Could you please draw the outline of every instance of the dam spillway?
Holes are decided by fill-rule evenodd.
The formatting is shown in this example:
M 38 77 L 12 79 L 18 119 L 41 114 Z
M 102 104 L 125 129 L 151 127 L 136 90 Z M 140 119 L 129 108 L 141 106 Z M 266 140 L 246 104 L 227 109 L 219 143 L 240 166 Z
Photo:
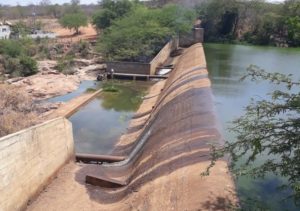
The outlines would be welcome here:
M 61 169 L 56 178 L 26 209 L 31 210 L 130 210 L 134 209 L 141 210 L 211 210 L 215 208 L 226 209 L 237 201 L 234 189 L 234 183 L 228 171 L 227 162 L 218 160 L 209 177 L 200 177 L 202 173 L 210 163 L 210 144 L 222 142 L 222 137 L 218 125 L 218 120 L 214 110 L 210 80 L 208 79 L 204 52 L 201 44 L 195 44 L 184 51 L 168 79 L 154 85 L 145 99 L 132 122 L 132 130 L 121 138 L 114 151 L 113 155 L 126 157 L 124 161 L 102 165 L 95 165 L 70 162 Z M 95 185 L 86 184 L 87 175 L 96 179 Z M 108 182 L 108 187 L 101 186 L 101 181 Z M 119 184 L 111 187 L 110 184 Z

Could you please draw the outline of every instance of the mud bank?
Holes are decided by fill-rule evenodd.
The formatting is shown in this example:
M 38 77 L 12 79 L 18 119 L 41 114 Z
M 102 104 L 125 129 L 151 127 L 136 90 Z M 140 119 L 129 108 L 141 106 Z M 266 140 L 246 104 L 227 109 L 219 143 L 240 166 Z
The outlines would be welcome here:
M 143 147 L 133 159 L 129 159 L 126 163 L 121 163 L 109 165 L 89 165 L 72 163 L 68 165 L 60 172 L 58 176 L 27 210 L 35 210 L 141 210 L 230 210 L 237 200 L 233 181 L 228 170 L 226 161 L 217 162 L 209 177 L 201 177 L 200 175 L 210 163 L 210 143 L 222 142 L 222 136 L 219 131 L 217 118 L 214 109 L 210 84 L 207 74 L 205 57 L 202 45 L 196 44 L 185 51 L 179 60 L 174 70 L 168 79 L 153 86 L 131 123 L 128 133 L 121 138 L 115 149 L 115 154 L 122 154 L 129 157 L 137 145 L 135 141 L 145 130 L 149 135 Z M 85 183 L 85 177 L 92 174 L 103 178 L 126 182 L 127 186 L 116 188 L 107 188 L 89 185 Z

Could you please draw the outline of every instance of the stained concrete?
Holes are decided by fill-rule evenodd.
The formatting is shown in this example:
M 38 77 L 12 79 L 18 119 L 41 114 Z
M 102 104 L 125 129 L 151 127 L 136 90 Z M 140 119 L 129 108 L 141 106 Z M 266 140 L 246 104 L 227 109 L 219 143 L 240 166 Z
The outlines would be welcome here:
M 0 141 L 0 211 L 11 211 L 24 209 L 27 205 L 51 180 L 55 175 L 55 173 L 71 159 L 73 159 L 74 151 L 72 128 L 71 123 L 67 120 L 63 118 L 58 118 L 27 129 L 1 138 Z
M 104 166 L 76 164 L 72 163 L 68 165 L 60 172 L 58 176 L 27 210 L 171 210 L 231 210 L 233 204 L 237 204 L 234 183 L 228 170 L 227 161 L 218 161 L 208 177 L 201 177 L 200 173 L 204 171 L 210 162 L 210 144 L 222 142 L 222 136 L 219 131 L 218 122 L 214 109 L 210 84 L 207 74 L 205 57 L 202 45 L 196 44 L 186 50 L 179 60 L 169 79 L 153 88 L 146 98 L 152 101 L 144 104 L 136 116 L 133 131 L 135 135 L 124 137 L 118 144 L 115 153 L 123 153 L 128 156 L 134 149 L 137 143 L 133 140 L 134 136 L 138 137 L 143 131 L 147 130 L 147 124 L 152 125 L 150 135 L 137 157 L 126 165 L 108 165 Z M 127 181 L 129 185 L 119 188 L 109 188 L 87 185 L 84 178 L 90 174 L 102 175 L 121 181 Z

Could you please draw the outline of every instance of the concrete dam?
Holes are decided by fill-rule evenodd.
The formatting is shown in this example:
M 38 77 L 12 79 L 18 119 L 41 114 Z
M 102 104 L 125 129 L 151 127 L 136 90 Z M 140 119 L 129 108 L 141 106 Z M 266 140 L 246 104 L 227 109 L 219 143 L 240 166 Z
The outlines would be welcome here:
M 218 161 L 209 176 L 203 177 L 201 175 L 210 163 L 210 145 L 216 143 L 222 143 L 222 138 L 217 117 L 214 108 L 213 97 L 203 47 L 199 42 L 186 49 L 178 59 L 168 79 L 160 81 L 151 87 L 148 93 L 131 122 L 127 133 L 122 136 L 114 148 L 111 158 L 122 158 L 113 163 L 91 164 L 75 162 L 74 145 L 72 134 L 72 126 L 67 119 L 60 117 L 20 132 L 4 137 L 0 139 L 0 210 L 120 210 L 229 210 L 237 201 L 233 180 L 230 175 L 226 161 Z

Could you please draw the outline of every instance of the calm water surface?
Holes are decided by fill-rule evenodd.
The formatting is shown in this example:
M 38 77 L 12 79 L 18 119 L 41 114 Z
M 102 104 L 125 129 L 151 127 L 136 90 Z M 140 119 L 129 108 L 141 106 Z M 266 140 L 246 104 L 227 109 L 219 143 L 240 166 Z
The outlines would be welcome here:
M 293 74 L 294 79 L 300 79 L 300 49 L 287 49 L 268 47 L 260 47 L 233 45 L 216 44 L 205 44 L 205 51 L 213 90 L 215 97 L 215 102 L 219 117 L 223 125 L 223 131 L 226 141 L 234 140 L 235 134 L 230 133 L 227 129 L 230 126 L 230 122 L 244 113 L 244 107 L 249 103 L 251 98 L 260 99 L 266 97 L 266 93 L 270 92 L 278 88 L 278 86 L 263 82 L 259 83 L 248 81 L 240 81 L 239 79 L 246 74 L 246 70 L 251 64 L 256 65 L 264 69 L 269 72 L 278 72 L 288 74 Z M 268 210 L 300 210 L 300 207 L 296 207 L 292 201 L 281 201 L 288 193 L 288 191 L 279 191 L 276 187 L 284 182 L 285 179 L 271 175 L 264 179 L 259 179 L 255 180 L 248 177 L 239 178 L 236 183 L 238 192 L 241 199 L 251 198 L 260 201 L 259 204 Z M 250 207 L 244 206 L 244 209 L 255 210 L 250 202 Z
M 73 123 L 73 131 L 75 142 L 75 146 L 76 152 L 83 153 L 108 154 L 112 151 L 115 144 L 118 140 L 120 136 L 126 132 L 130 120 L 142 101 L 142 97 L 146 94 L 148 88 L 153 84 L 152 82 L 138 81 L 112 81 L 104 83 L 99 83 L 97 88 L 100 88 L 104 86 L 109 87 L 114 87 L 118 92 L 104 92 L 82 108 L 68 119 Z
M 100 83 L 101 82 L 95 81 L 82 81 L 79 86 L 78 89 L 70 93 L 64 95 L 51 98 L 46 101 L 51 102 L 66 102 L 82 94 L 90 89 L 93 89 L 98 87 Z

